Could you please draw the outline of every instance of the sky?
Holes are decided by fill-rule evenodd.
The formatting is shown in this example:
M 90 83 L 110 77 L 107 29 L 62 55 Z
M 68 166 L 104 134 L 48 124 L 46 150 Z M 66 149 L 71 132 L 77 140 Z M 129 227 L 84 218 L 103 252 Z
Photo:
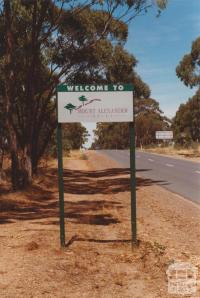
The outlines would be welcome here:
M 151 90 L 151 97 L 155 99 L 160 103 L 160 107 L 164 114 L 170 118 L 174 116 L 180 104 L 186 102 L 196 91 L 185 86 L 176 75 L 176 67 L 179 63 L 185 54 L 190 52 L 192 43 L 196 38 L 200 36 L 200 0 L 169 0 L 167 8 L 161 13 L 160 17 L 156 18 L 156 11 L 152 10 L 145 14 L 134 19 L 129 26 L 129 31 L 128 40 L 125 47 L 130 53 L 134 55 L 138 62 L 136 69 L 137 73 L 141 76 L 142 80 L 148 84 Z M 92 131 L 95 127 L 94 123 L 84 124 L 91 135 L 88 142 L 87 146 L 91 144 L 93 137 Z

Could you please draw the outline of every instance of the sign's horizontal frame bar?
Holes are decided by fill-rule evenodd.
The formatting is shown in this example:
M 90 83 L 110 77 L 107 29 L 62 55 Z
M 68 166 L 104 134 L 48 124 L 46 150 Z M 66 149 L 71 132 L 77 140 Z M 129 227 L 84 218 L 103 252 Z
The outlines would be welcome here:
M 57 86 L 57 92 L 100 92 L 117 91 L 121 92 L 126 91 L 133 91 L 133 85 L 131 84 L 96 84 L 78 85 L 70 85 L 62 84 Z

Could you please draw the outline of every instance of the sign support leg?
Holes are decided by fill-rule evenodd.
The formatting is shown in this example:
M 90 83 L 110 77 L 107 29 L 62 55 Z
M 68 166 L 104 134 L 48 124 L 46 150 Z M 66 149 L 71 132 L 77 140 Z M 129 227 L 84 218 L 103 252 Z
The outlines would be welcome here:
M 132 241 L 132 245 L 137 243 L 137 236 L 136 209 L 136 177 L 135 152 L 135 131 L 134 122 L 130 122 L 130 164 L 131 192 L 131 223 Z
M 63 166 L 62 147 L 62 128 L 61 123 L 58 123 L 57 130 L 57 139 L 58 157 L 58 174 L 59 198 L 59 202 L 60 220 L 60 241 L 61 247 L 65 247 L 65 227 L 64 216 L 65 218 L 64 209 L 64 194 L 63 175 Z

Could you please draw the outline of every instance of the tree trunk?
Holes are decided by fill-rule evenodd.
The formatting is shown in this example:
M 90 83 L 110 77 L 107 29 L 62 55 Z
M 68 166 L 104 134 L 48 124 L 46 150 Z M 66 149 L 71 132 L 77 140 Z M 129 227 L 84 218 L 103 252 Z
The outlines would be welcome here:
M 11 175 L 13 190 L 18 190 L 23 189 L 30 185 L 32 181 L 32 167 L 30 155 L 28 153 L 26 149 L 23 150 L 23 151 L 19 153 L 19 150 L 11 152 L 11 163 L 12 161 L 11 168 Z
M 30 155 L 30 151 L 26 145 L 22 150 L 19 145 L 17 141 L 17 137 L 13 122 L 12 116 L 13 112 L 14 94 L 14 82 L 16 78 L 14 77 L 13 64 L 13 44 L 12 23 L 12 19 L 11 4 L 10 0 L 4 0 L 5 21 L 6 33 L 6 62 L 5 73 L 6 77 L 5 90 L 5 102 L 6 122 L 5 124 L 8 132 L 9 140 L 9 145 L 11 157 L 11 177 L 13 190 L 16 190 L 24 188 L 31 183 L 32 177 L 32 168 Z
M 1 149 L 0 147 L 0 181 L 3 177 L 3 167 L 4 153 L 4 149 Z

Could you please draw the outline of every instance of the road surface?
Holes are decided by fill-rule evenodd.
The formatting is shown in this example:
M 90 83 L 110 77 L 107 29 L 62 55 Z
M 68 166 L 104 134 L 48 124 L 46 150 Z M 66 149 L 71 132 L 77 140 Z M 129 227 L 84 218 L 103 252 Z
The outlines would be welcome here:
M 136 165 L 137 175 L 146 178 L 154 180 L 156 184 L 158 184 L 165 188 L 178 194 L 196 203 L 200 204 L 200 163 L 181 159 L 156 154 L 137 151 L 136 154 Z M 99 153 L 106 155 L 117 161 L 124 167 L 130 167 L 130 159 L 129 150 L 100 150 Z

